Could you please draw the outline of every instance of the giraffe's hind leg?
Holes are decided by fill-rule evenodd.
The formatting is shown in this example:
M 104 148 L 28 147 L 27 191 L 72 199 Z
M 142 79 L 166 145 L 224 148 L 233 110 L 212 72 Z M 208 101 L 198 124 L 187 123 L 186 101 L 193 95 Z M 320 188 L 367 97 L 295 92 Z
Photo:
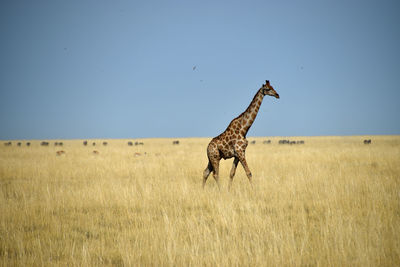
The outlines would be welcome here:
M 213 170 L 213 168 L 211 163 L 209 160 L 208 165 L 204 171 L 203 174 L 203 189 L 204 187 L 208 177 Z
M 209 161 L 208 165 L 203 174 L 203 189 L 209 175 L 211 171 L 213 172 L 213 176 L 217 183 L 218 187 L 219 188 L 220 188 L 219 181 L 219 166 L 220 156 L 217 143 L 213 139 L 209 144 L 207 148 L 207 154 Z
M 212 159 L 214 160 L 210 161 L 212 165 L 213 171 L 213 176 L 217 184 L 219 189 L 220 189 L 219 178 L 219 159 Z

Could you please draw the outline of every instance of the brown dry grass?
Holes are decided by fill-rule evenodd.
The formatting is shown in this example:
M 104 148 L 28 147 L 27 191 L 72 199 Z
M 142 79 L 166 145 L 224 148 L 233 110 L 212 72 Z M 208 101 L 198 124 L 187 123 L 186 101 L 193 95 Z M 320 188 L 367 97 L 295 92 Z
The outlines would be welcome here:
M 242 168 L 239 164 L 231 193 L 227 191 L 228 178 L 232 160 L 221 161 L 221 192 L 210 175 L 205 190 L 201 190 L 202 172 L 207 163 L 205 150 L 210 139 L 181 139 L 181 144 L 173 146 L 172 139 L 145 139 L 143 146 L 126 146 L 127 140 L 108 140 L 108 146 L 84 147 L 81 141 L 63 140 L 65 155 L 56 156 L 57 147 L 40 147 L 38 141 L 31 141 L 32 147 L 0 146 L 0 266 L 65 265 L 210 266 L 399 266 L 400 259 L 400 136 L 373 136 L 371 145 L 362 144 L 363 137 L 324 137 L 290 138 L 296 140 L 305 139 L 306 145 L 277 145 L 278 138 L 271 138 L 272 145 L 264 145 L 261 138 L 248 138 L 258 143 L 247 148 L 247 160 L 253 174 L 254 186 L 252 191 Z M 99 154 L 93 154 L 92 150 L 98 150 Z

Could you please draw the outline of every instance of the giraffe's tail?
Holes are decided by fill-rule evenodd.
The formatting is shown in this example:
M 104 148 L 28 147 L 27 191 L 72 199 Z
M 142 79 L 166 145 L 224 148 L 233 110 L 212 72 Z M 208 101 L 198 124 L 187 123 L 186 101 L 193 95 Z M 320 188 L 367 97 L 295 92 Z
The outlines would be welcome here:
M 203 182 L 202 187 L 204 188 L 205 185 L 208 177 L 213 170 L 213 168 L 211 162 L 209 161 L 207 166 L 203 173 Z
M 209 161 L 207 166 L 205 170 L 204 169 L 204 173 L 209 173 L 213 171 L 213 167 L 211 163 L 211 161 Z

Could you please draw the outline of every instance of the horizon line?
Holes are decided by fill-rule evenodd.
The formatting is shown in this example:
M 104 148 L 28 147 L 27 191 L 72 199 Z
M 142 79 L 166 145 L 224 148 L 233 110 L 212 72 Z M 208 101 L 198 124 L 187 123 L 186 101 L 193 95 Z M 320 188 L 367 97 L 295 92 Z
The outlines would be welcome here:
M 186 139 L 209 138 L 215 138 L 210 136 L 211 137 L 192 136 L 194 137 L 144 137 L 122 138 L 103 138 L 99 137 L 91 138 L 43 138 L 39 139 L 35 138 L 31 139 L 0 139 L 0 141 L 28 141 L 59 140 L 126 140 L 133 139 L 131 140 L 144 139 Z M 289 137 L 351 137 L 374 136 L 400 136 L 400 134 L 357 134 L 355 135 L 282 135 L 260 136 L 248 136 L 245 138 L 275 138 L 280 137 L 284 138 Z

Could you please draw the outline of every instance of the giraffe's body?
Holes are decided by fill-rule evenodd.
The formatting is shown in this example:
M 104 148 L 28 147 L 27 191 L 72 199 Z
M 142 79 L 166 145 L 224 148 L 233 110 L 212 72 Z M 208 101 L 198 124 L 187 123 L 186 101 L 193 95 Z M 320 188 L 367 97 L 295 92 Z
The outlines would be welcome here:
M 245 157 L 245 151 L 248 144 L 246 137 L 247 133 L 254 121 L 256 117 L 262 102 L 264 95 L 270 95 L 279 98 L 279 96 L 270 84 L 268 80 L 265 85 L 259 89 L 249 106 L 244 112 L 234 119 L 231 122 L 225 131 L 218 136 L 212 139 L 207 148 L 207 154 L 209 161 L 208 165 L 203 174 L 203 188 L 210 173 L 213 172 L 213 175 L 219 187 L 219 179 L 218 175 L 219 171 L 219 161 L 222 159 L 234 158 L 232 169 L 230 173 L 230 182 L 229 186 L 230 188 L 238 164 L 240 161 L 244 168 L 247 176 L 251 184 L 252 175 L 248 167 Z

